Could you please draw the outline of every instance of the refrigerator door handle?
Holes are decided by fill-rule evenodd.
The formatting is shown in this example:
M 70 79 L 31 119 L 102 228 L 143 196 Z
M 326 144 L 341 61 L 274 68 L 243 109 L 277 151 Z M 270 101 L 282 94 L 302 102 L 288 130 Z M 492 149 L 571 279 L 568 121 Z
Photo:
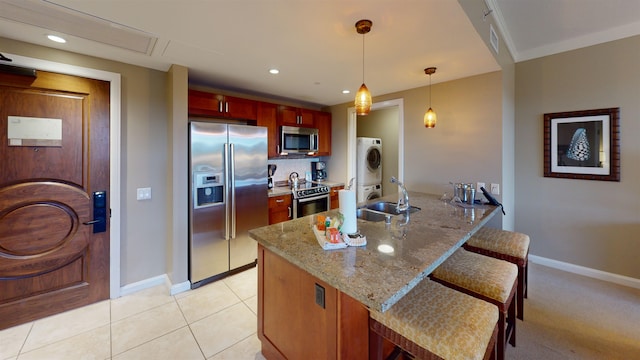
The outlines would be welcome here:
M 225 190 L 226 188 L 225 199 L 225 240 L 229 240 L 230 232 L 230 200 L 229 202 L 230 196 L 229 197 L 230 191 L 231 182 L 229 176 L 229 144 L 225 142 L 224 147 L 224 155 L 223 159 L 224 163 L 224 172 L 225 176 L 224 180 L 226 183 Z
M 234 145 L 233 142 L 230 146 L 230 177 L 231 199 L 231 239 L 236 239 L 236 206 L 235 171 L 235 158 Z

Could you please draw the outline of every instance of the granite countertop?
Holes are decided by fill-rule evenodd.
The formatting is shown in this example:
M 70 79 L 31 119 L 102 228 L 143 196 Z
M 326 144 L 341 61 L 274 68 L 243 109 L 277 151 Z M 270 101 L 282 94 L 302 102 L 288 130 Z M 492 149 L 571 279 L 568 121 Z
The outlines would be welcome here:
M 492 217 L 501 210 L 497 207 L 486 205 L 476 205 L 465 208 L 439 200 L 439 196 L 409 191 L 411 205 L 421 207 L 420 211 L 412 213 L 406 225 L 404 215 L 394 216 L 390 225 L 383 222 L 371 222 L 358 219 L 358 230 L 367 237 L 367 245 L 363 247 L 352 247 L 336 250 L 323 250 L 318 243 L 312 230 L 316 215 L 309 216 L 251 230 L 249 235 L 266 248 L 372 309 L 384 312 L 428 275 Z M 377 251 L 380 244 L 392 245 L 394 252 L 387 254 Z M 370 201 L 397 201 L 397 194 Z M 337 216 L 337 209 L 319 215 Z
M 283 195 L 292 194 L 292 192 L 290 186 L 274 186 L 272 189 L 268 190 L 268 196 L 271 197 L 279 196 Z M 320 183 L 318 183 L 329 187 L 343 186 L 345 184 L 342 182 L 338 182 L 324 181 Z

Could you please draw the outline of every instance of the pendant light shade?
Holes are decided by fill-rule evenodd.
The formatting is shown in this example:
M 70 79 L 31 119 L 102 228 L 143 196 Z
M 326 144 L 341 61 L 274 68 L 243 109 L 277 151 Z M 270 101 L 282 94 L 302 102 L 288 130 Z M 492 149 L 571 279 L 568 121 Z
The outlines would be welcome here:
M 431 105 L 431 75 L 436 72 L 436 67 L 429 67 L 424 70 L 425 74 L 429 75 L 429 82 L 430 80 L 429 89 L 429 107 L 427 111 L 424 115 L 424 126 L 427 128 L 434 128 L 436 124 L 437 120 L 436 113 L 432 110 Z
M 368 115 L 371 109 L 372 101 L 371 95 L 368 89 L 364 83 L 363 83 L 356 94 L 355 102 L 356 114 L 359 115 Z
M 363 81 L 361 86 L 356 94 L 354 105 L 355 105 L 357 115 L 368 115 L 370 111 L 372 103 L 371 95 L 369 91 L 364 82 L 364 60 L 365 56 L 364 47 L 364 35 L 368 33 L 371 29 L 372 23 L 370 20 L 359 20 L 355 25 L 357 32 L 358 33 L 363 35 L 363 40 L 362 75 Z
M 430 107 L 424 116 L 424 126 L 427 128 L 431 128 L 435 127 L 437 119 L 436 113 L 433 111 L 431 107 Z

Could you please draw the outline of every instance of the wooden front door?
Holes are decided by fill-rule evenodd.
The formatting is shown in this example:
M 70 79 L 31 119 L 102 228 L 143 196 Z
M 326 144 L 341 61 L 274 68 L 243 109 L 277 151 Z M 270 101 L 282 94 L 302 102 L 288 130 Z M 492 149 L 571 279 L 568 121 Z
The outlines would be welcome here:
M 110 86 L 108 82 L 39 71 L 36 79 L 30 84 L 9 75 L 0 74 L 0 329 L 23 323 L 106 299 L 109 295 L 109 100 Z M 94 192 L 105 191 L 97 199 L 101 209 L 94 209 Z M 96 224 L 89 223 L 102 212 L 106 220 Z M 102 226 L 105 231 L 94 233 L 94 226 L 98 231 Z

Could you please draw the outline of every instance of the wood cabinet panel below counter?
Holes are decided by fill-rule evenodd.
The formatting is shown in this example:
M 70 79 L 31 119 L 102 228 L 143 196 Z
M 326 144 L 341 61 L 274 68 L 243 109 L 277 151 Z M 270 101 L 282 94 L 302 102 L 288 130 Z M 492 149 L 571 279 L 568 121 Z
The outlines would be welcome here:
M 278 223 L 292 219 L 293 212 L 292 201 L 292 197 L 290 194 L 277 196 L 269 197 L 268 201 L 269 211 L 269 225 L 273 224 Z
M 258 252 L 258 336 L 262 343 L 262 354 L 268 359 L 302 359 L 311 357 L 315 359 L 334 359 L 355 360 L 368 358 L 368 323 L 369 313 L 367 308 L 357 301 L 259 245 Z

